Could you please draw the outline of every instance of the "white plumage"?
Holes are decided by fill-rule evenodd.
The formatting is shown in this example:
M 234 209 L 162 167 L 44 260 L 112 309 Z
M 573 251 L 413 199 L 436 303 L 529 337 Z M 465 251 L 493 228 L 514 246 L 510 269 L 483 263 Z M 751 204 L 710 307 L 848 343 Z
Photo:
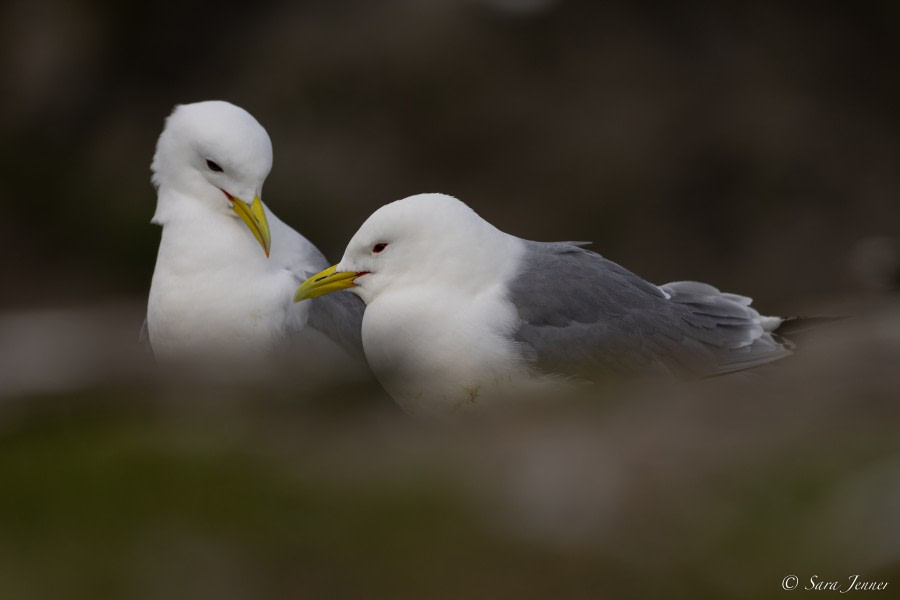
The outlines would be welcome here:
M 178 106 L 167 120 L 152 163 L 153 182 L 158 189 L 158 200 L 153 222 L 162 226 L 162 235 L 148 302 L 147 331 L 154 354 L 163 361 L 191 361 L 221 365 L 261 363 L 302 335 L 319 343 L 344 345 L 352 352 L 358 341 L 362 306 L 358 299 L 342 295 L 338 302 L 304 306 L 291 304 L 292 294 L 300 280 L 328 265 L 323 256 L 308 240 L 277 218 L 260 200 L 264 182 L 272 166 L 272 146 L 266 131 L 247 111 L 226 102 L 212 101 Z M 330 310 L 327 319 L 315 320 L 316 313 Z
M 724 293 L 706 284 L 679 281 L 658 287 L 576 243 L 543 243 L 524 240 L 500 231 L 455 198 L 439 194 L 422 194 L 386 205 L 372 214 L 350 241 L 340 263 L 304 281 L 294 299 L 303 300 L 346 288 L 361 297 L 367 305 L 362 327 L 363 344 L 371 369 L 402 408 L 419 416 L 439 417 L 502 400 L 515 400 L 524 393 L 552 390 L 562 382 L 582 381 L 623 373 L 651 373 L 709 375 L 751 368 L 790 355 L 789 346 L 771 334 L 783 320 L 759 315 L 746 297 Z

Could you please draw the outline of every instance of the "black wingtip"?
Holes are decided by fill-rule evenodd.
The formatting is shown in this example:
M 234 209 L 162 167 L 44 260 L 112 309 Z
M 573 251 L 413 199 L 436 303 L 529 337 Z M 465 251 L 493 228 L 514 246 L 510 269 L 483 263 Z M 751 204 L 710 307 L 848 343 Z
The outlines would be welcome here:
M 785 318 L 781 325 L 774 331 L 781 336 L 789 338 L 794 335 L 801 334 L 825 325 L 845 320 L 851 318 L 850 316 L 830 316 L 828 317 L 791 317 Z

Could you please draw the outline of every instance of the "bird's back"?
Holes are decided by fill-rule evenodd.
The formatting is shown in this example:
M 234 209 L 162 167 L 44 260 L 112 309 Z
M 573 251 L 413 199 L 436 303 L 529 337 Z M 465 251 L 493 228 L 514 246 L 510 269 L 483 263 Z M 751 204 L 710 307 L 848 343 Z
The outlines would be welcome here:
M 679 282 L 658 286 L 651 284 L 621 266 L 575 244 L 526 242 L 527 248 L 520 273 L 510 285 L 509 297 L 517 309 L 521 324 L 515 335 L 537 368 L 545 372 L 590 378 L 609 373 L 665 373 L 710 375 L 750 368 L 789 356 L 790 349 L 766 330 L 780 320 L 768 321 L 752 308 L 748 298 L 720 292 L 711 286 L 694 282 Z

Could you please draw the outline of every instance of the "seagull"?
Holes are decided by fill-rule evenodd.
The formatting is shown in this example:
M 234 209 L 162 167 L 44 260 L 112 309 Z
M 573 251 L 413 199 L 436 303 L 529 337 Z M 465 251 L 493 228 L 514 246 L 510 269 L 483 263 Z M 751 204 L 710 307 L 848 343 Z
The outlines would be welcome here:
M 411 415 L 439 419 L 531 392 L 546 393 L 562 385 L 595 381 L 613 374 L 655 373 L 670 376 L 706 376 L 741 371 L 790 356 L 791 344 L 775 333 L 786 319 L 759 315 L 747 297 L 721 292 L 708 284 L 684 280 L 657 286 L 576 242 L 548 243 L 525 240 L 498 230 L 458 199 L 442 194 L 421 194 L 386 204 L 371 215 L 351 239 L 340 262 L 307 279 L 295 292 L 295 303 L 347 289 L 367 303 L 362 325 L 362 343 L 371 369 L 388 393 Z
M 272 166 L 272 145 L 266 130 L 246 110 L 224 101 L 208 101 L 176 106 L 166 121 L 152 163 L 152 181 L 158 191 L 157 206 L 152 221 L 163 228 L 149 295 L 145 332 L 154 355 L 163 362 L 189 361 L 216 365 L 224 371 L 236 366 L 255 367 L 266 363 L 272 356 L 302 340 L 304 346 L 327 347 L 362 359 L 360 329 L 364 304 L 351 294 L 335 294 L 335 301 L 300 307 L 290 301 L 299 282 L 330 264 L 311 242 L 277 218 L 261 199 L 263 184 Z

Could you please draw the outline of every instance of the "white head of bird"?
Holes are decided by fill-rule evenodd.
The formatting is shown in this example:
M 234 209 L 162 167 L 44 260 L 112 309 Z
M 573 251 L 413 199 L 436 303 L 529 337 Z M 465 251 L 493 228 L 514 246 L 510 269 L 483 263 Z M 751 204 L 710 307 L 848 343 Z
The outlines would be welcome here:
M 198 208 L 185 206 L 189 202 L 200 202 L 206 209 L 241 218 L 268 256 L 271 244 L 269 228 L 261 199 L 263 184 L 272 167 L 272 146 L 268 134 L 253 116 L 241 108 L 224 101 L 207 101 L 177 106 L 166 122 L 164 130 L 159 139 L 152 164 L 153 182 L 160 190 L 154 223 L 166 225 L 183 212 Z
M 527 368 L 507 334 L 514 328 L 518 316 L 505 294 L 506 282 L 515 274 L 524 246 L 520 239 L 500 231 L 459 200 L 442 194 L 421 194 L 388 204 L 374 212 L 351 239 L 340 262 L 306 280 L 293 296 L 296 302 L 346 288 L 367 303 L 361 330 L 366 357 L 373 372 L 392 397 L 409 413 L 429 417 L 475 405 L 485 397 L 504 398 L 517 375 L 527 380 Z M 516 384 L 513 395 L 522 391 Z
M 457 292 L 475 292 L 491 283 L 501 266 L 497 264 L 502 253 L 495 250 L 517 244 L 517 240 L 495 228 L 462 202 L 448 195 L 431 193 L 415 195 L 383 206 L 370 216 L 351 239 L 340 262 L 307 282 L 296 292 L 295 301 L 312 298 L 341 289 L 348 289 L 370 304 L 384 292 L 444 281 Z

